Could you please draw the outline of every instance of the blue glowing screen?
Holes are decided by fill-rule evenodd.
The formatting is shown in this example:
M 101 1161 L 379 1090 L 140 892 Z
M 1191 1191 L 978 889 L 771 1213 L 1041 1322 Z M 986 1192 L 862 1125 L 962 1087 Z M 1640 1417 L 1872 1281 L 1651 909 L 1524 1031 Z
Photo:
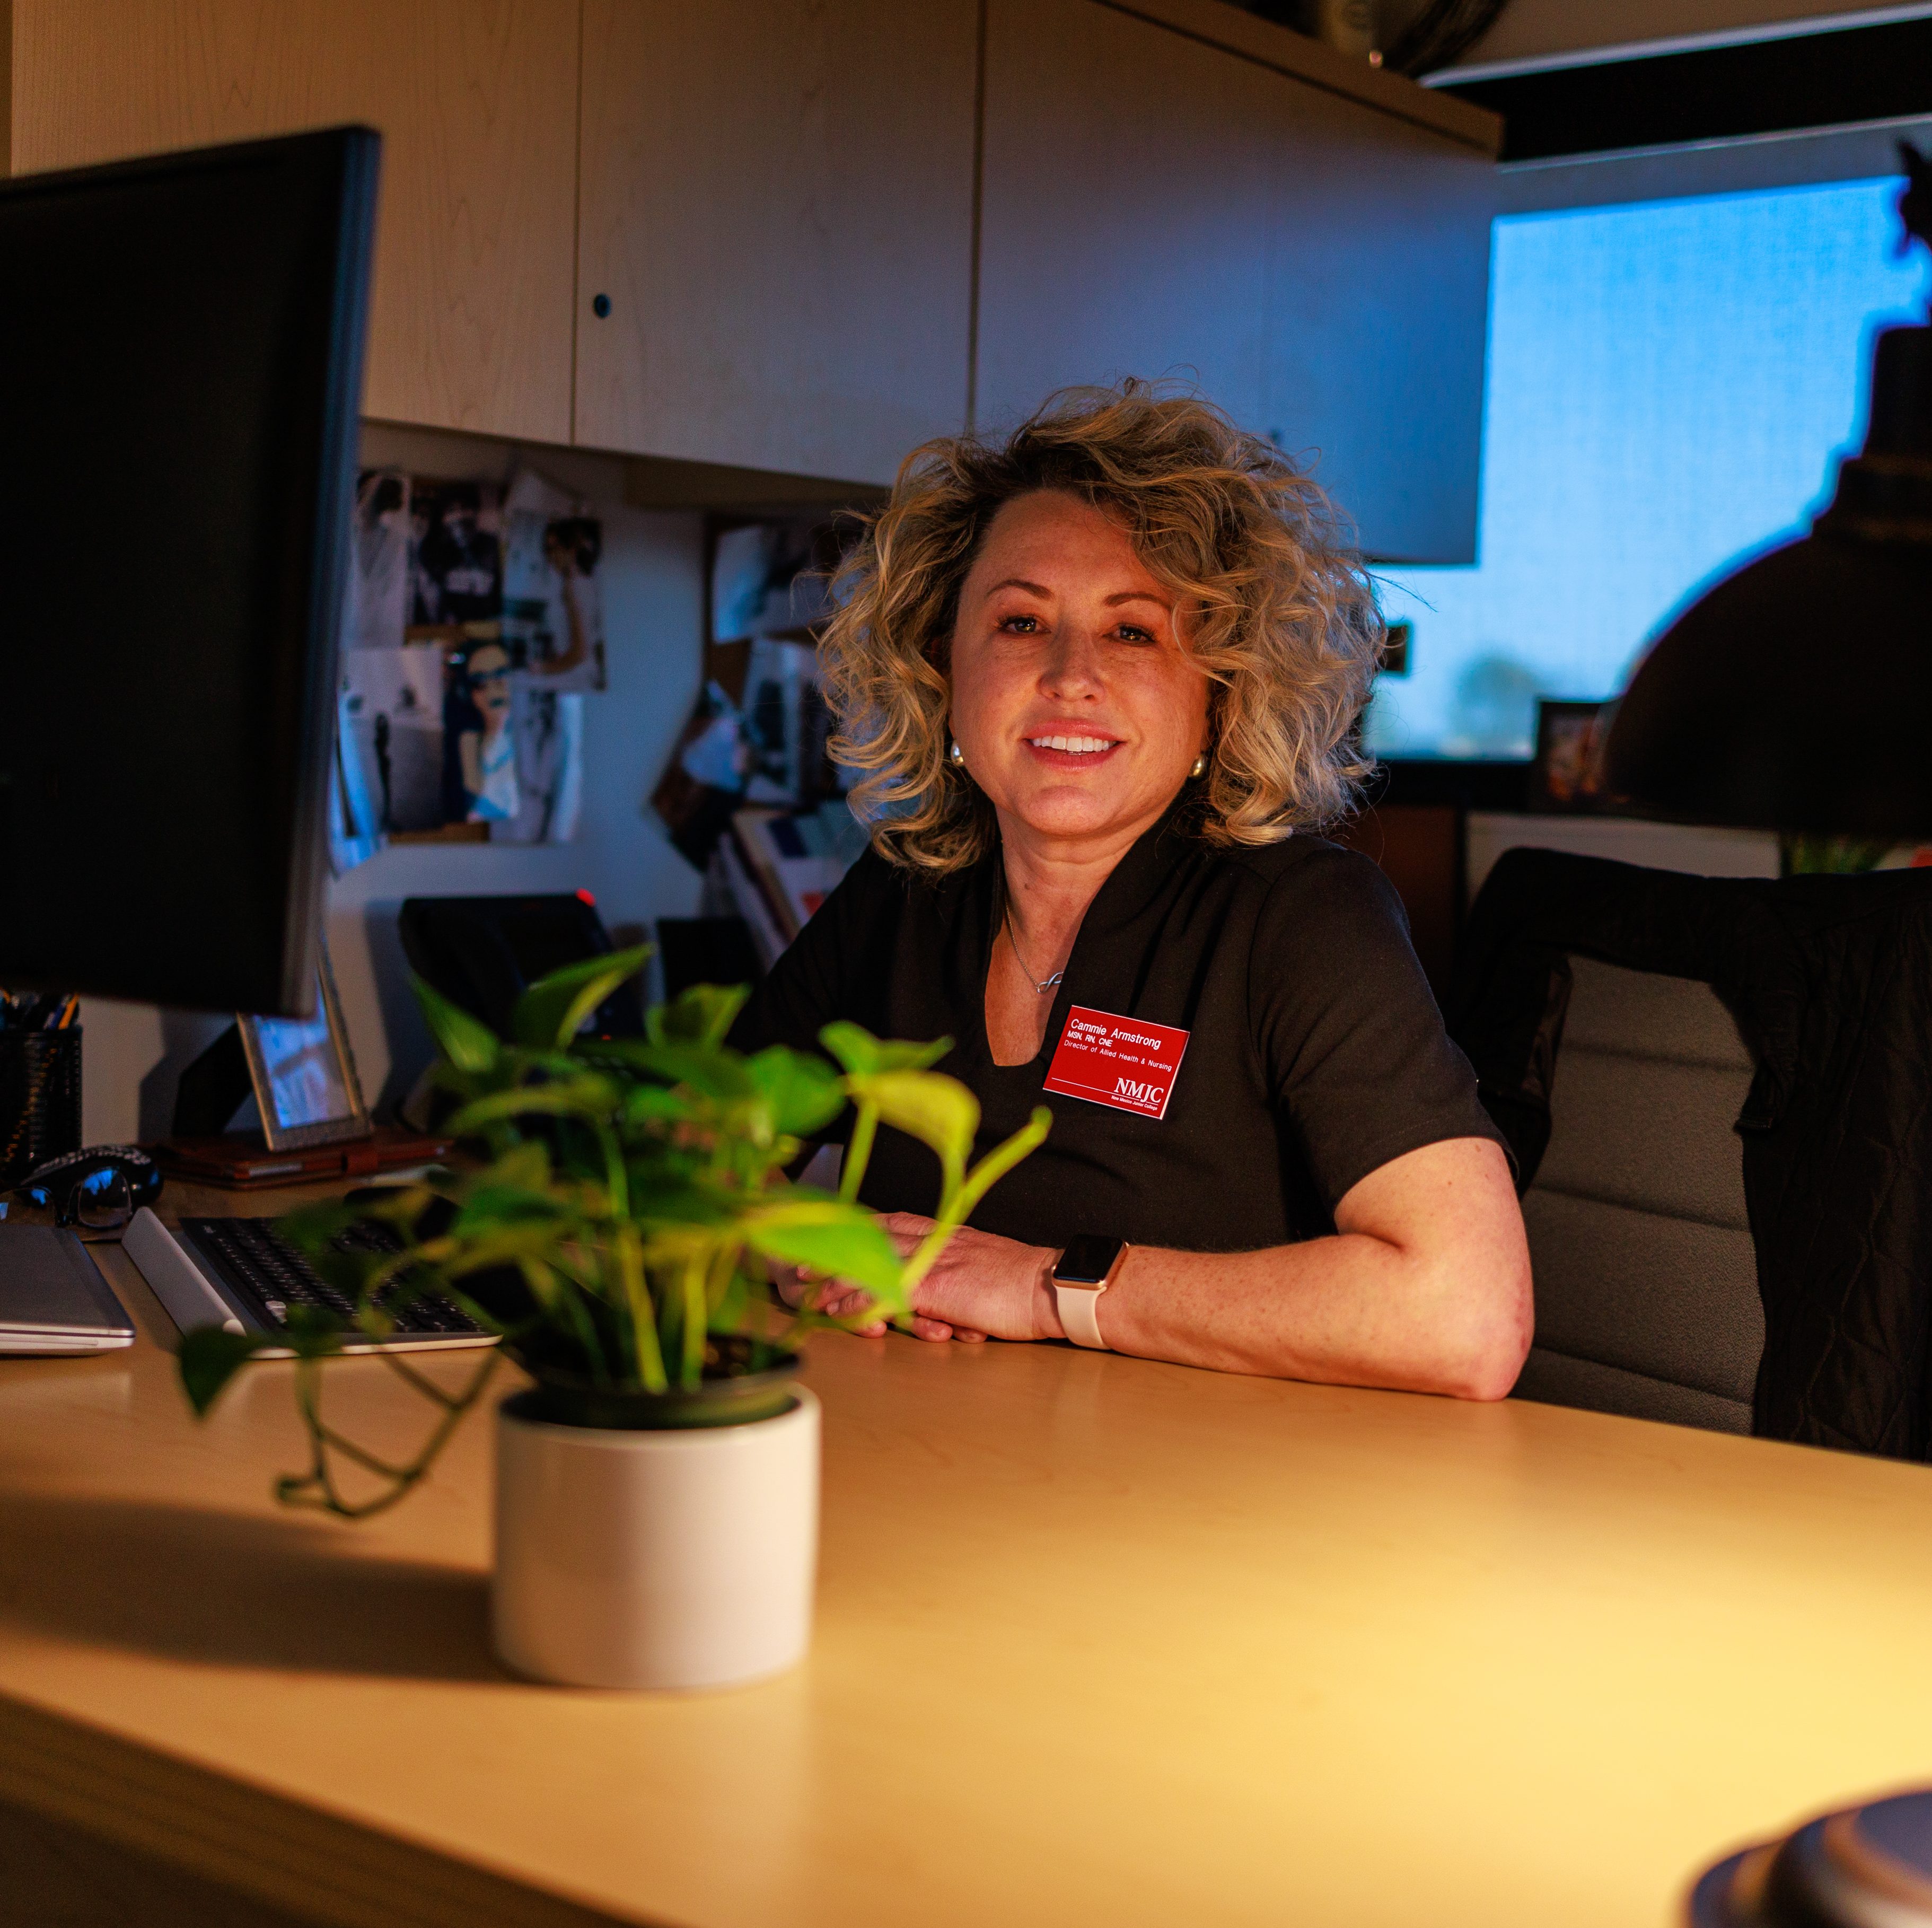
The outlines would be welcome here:
M 1381 755 L 1522 755 L 1531 749 L 1536 696 L 1603 698 L 1621 688 L 1642 648 L 1687 597 L 1745 554 L 1800 529 L 1830 491 L 1837 457 L 1861 436 L 1870 335 L 1877 324 L 1923 319 L 1923 257 L 1898 254 L 1895 180 L 1874 180 L 1499 218 L 1494 230 L 1478 565 L 1381 570 L 1384 613 L 1414 623 L 1410 675 L 1380 680 L 1369 713 L 1368 742 Z

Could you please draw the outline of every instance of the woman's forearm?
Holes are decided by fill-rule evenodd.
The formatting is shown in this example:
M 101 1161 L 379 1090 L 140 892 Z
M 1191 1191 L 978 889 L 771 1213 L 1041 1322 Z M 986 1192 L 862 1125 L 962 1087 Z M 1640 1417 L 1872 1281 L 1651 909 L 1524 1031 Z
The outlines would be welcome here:
M 1466 1272 L 1364 1233 L 1341 1233 L 1289 1246 L 1239 1254 L 1205 1254 L 1142 1248 L 1131 1249 L 1097 1311 L 1103 1338 L 1114 1351 L 1230 1371 L 1493 1398 L 1506 1393 L 1522 1362 L 1517 1282 L 1506 1263 L 1490 1276 Z
M 1530 1341 L 1532 1305 L 1528 1253 L 1505 1160 L 1486 1140 L 1455 1140 L 1422 1149 L 1371 1174 L 1340 1203 L 1335 1235 L 1267 1250 L 1226 1255 L 1131 1248 L 1096 1309 L 1102 1336 L 1115 1351 L 1224 1370 L 1491 1399 L 1504 1396 L 1514 1382 Z

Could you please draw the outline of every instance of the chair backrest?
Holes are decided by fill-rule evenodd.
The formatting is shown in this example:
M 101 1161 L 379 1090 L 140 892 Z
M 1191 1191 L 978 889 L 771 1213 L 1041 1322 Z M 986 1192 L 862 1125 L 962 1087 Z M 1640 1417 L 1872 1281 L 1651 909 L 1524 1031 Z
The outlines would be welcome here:
M 1751 1430 L 1753 1389 L 1766 1339 L 1754 1250 L 1746 1215 L 1741 1142 L 1732 1128 L 1754 1077 L 1754 1063 L 1727 1011 L 1705 983 L 1630 969 L 1572 955 L 1572 987 L 1550 1091 L 1550 1140 L 1522 1202 L 1535 1278 L 1536 1339 L 1514 1396 L 1746 1434 Z

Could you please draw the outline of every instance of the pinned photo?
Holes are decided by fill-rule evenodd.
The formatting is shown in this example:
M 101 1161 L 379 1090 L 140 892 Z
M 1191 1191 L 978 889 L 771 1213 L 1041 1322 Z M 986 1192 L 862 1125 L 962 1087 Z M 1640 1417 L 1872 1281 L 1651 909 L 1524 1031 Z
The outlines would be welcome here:
M 442 713 L 442 818 L 445 823 L 497 824 L 513 820 L 519 807 L 515 740 L 510 726 L 513 695 L 510 650 L 502 641 L 486 637 L 450 650 L 447 660 Z
M 452 629 L 482 623 L 498 623 L 502 616 L 503 587 L 501 491 L 494 484 L 468 481 L 442 481 L 418 478 L 410 486 L 409 509 L 413 540 L 409 627 L 413 629 Z
M 351 539 L 351 563 L 345 607 L 344 646 L 350 650 L 400 647 L 409 619 L 413 540 L 410 519 L 410 483 L 408 476 L 394 470 L 364 470 L 358 479 Z
M 517 677 L 510 724 L 515 747 L 518 804 L 509 820 L 491 824 L 490 841 L 518 844 L 561 843 L 574 840 L 580 814 L 582 788 L 584 700 L 581 695 L 556 690 L 526 675 Z
M 597 573 L 603 549 L 603 525 L 572 497 L 527 470 L 514 481 L 505 502 L 504 629 L 518 666 L 557 692 L 601 692 L 607 685 L 601 581 Z
M 438 831 L 444 824 L 444 667 L 442 649 L 435 643 L 418 643 L 394 649 L 357 650 L 345 656 L 341 713 L 345 727 L 342 746 L 345 768 L 352 766 L 352 793 L 362 796 L 378 835 L 392 836 Z
M 1607 734 L 1607 702 L 1542 700 L 1538 703 L 1538 728 L 1534 758 L 1529 776 L 1528 802 L 1530 810 L 1544 813 L 1582 814 L 1604 809 L 1611 800 L 1606 792 L 1602 770 L 1602 741 Z

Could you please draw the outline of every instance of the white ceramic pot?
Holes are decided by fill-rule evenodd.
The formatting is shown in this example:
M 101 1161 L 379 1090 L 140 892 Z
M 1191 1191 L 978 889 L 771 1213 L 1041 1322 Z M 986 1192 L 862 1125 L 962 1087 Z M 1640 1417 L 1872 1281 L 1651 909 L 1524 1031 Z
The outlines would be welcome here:
M 650 1431 L 570 1426 L 519 1416 L 512 1399 L 498 1409 L 493 1626 L 496 1653 L 516 1672 L 555 1683 L 613 1688 L 670 1689 L 722 1687 L 779 1673 L 802 1658 L 808 1642 L 817 1557 L 820 1407 L 810 1391 L 796 1387 L 791 1409 L 752 1423 Z

